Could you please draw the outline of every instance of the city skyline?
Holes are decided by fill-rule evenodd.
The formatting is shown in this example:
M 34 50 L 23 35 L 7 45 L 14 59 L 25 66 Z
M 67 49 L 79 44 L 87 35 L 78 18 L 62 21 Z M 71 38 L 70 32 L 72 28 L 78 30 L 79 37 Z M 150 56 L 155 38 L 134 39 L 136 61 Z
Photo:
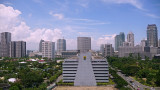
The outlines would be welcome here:
M 34 50 L 38 50 L 39 43 L 40 39 L 47 40 L 55 42 L 59 39 L 64 37 L 66 40 L 67 48 L 68 50 L 72 49 L 76 49 L 77 43 L 76 37 L 83 36 L 91 37 L 92 43 L 92 49 L 98 50 L 101 44 L 111 43 L 114 47 L 114 36 L 120 32 L 124 32 L 126 36 L 131 30 L 134 34 L 135 40 L 135 45 L 140 42 L 143 38 L 147 38 L 146 32 L 148 24 L 156 24 L 159 31 L 160 25 L 160 19 L 159 8 L 160 2 L 157 0 L 152 1 L 142 0 L 117 0 L 117 2 L 114 0 L 102 0 L 98 1 L 96 0 L 92 1 L 88 0 L 84 1 L 51 1 L 45 2 L 42 0 L 18 1 L 2 0 L 0 3 L 0 13 L 2 13 L 0 16 L 0 32 L 8 31 L 12 33 L 13 41 L 17 41 L 22 40 L 27 42 L 27 50 L 29 49 Z M 159 39 L 160 32 L 158 32 L 158 37 Z M 76 10 L 80 10 L 77 13 Z

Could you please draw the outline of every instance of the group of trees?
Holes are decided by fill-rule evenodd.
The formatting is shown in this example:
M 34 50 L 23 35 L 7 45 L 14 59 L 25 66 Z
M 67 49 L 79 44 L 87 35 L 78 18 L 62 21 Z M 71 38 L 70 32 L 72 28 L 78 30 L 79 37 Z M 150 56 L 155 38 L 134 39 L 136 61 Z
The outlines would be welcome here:
M 11 78 L 15 78 L 18 80 L 14 83 L 10 83 L 11 87 L 10 86 L 10 90 L 41 90 L 45 90 L 48 85 L 56 80 L 62 73 L 62 62 L 58 63 L 55 61 L 50 62 L 42 64 L 37 62 L 27 61 L 26 60 L 28 59 L 13 60 L 9 58 L 4 58 L 7 60 L 4 60 L 0 61 L 0 77 L 4 77 L 5 79 L 4 81 L 0 80 L 1 83 L 8 83 L 8 79 Z M 27 63 L 20 63 L 18 62 L 22 62 L 23 61 Z M 45 82 L 46 81 L 48 82 Z
M 152 60 L 150 60 L 146 58 L 146 60 L 141 60 L 140 58 L 138 59 L 139 58 L 134 58 L 130 56 L 131 57 L 125 57 L 121 58 L 115 57 L 109 57 L 107 58 L 109 63 L 111 66 L 120 70 L 122 70 L 120 71 L 128 76 L 131 76 L 136 78 L 137 80 L 146 85 L 153 86 L 160 86 L 160 83 L 156 83 L 159 82 L 160 82 L 160 78 L 159 80 L 160 76 L 159 77 L 160 69 L 160 60 L 152 58 L 154 59 Z
M 116 84 L 116 88 L 120 89 L 121 90 L 130 90 L 130 88 L 126 88 L 126 87 L 128 84 L 125 80 L 118 75 L 115 70 L 109 69 L 110 74 L 114 77 L 113 80 Z

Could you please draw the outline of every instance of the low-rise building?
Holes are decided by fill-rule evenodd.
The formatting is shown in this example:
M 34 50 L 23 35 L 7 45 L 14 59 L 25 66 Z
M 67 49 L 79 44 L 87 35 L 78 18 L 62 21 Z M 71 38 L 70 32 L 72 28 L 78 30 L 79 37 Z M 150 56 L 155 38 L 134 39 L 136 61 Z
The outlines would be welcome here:
M 74 86 L 94 86 L 98 85 L 95 83 L 100 82 L 109 82 L 109 74 L 108 63 L 106 59 L 98 56 L 91 56 L 93 55 L 89 52 L 85 52 L 87 53 L 80 53 L 77 57 L 73 57 L 68 59 L 65 59 L 63 63 L 63 82 L 73 82 L 74 84 Z

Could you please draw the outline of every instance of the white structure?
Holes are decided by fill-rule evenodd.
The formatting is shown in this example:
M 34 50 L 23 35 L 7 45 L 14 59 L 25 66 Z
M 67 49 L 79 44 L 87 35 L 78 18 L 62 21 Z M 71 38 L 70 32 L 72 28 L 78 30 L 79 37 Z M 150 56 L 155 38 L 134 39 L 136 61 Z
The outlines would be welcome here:
M 66 40 L 64 39 L 58 39 L 57 42 L 57 55 L 61 55 L 62 50 L 63 51 L 66 51 Z
M 89 52 L 87 51 L 91 50 L 91 37 L 77 37 L 77 49 L 81 52 Z
M 144 52 L 144 47 L 148 46 L 147 45 L 147 40 L 141 40 L 141 45 L 143 49 Z
M 16 82 L 16 78 L 12 78 L 8 79 L 8 81 L 13 83 Z
M 134 53 L 139 53 L 143 52 L 143 48 L 141 46 L 137 46 L 133 47 L 131 46 L 127 46 L 129 47 L 119 47 L 119 57 L 127 57 L 129 55 L 127 54 Z
M 132 43 L 130 42 L 123 42 L 123 47 L 132 46 Z
M 74 82 L 74 86 L 96 86 L 97 84 L 97 82 L 109 82 L 109 78 L 108 76 L 109 74 L 108 63 L 106 59 L 98 56 L 91 56 L 93 55 L 89 52 L 84 52 L 86 53 L 80 53 L 77 57 L 73 57 L 69 59 L 65 59 L 63 63 L 63 82 Z
M 46 41 L 42 42 L 42 57 L 46 57 L 52 59 L 55 57 L 55 43 L 50 41 Z
M 134 34 L 131 32 L 129 32 L 127 36 L 127 42 L 128 42 L 132 43 L 130 44 L 133 48 L 134 46 Z

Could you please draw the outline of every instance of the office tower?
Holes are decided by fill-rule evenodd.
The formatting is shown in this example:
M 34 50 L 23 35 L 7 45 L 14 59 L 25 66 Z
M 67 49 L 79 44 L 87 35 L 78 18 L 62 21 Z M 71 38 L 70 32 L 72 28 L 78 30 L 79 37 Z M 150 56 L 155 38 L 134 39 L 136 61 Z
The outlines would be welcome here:
M 22 41 L 11 41 L 10 44 L 10 57 L 17 57 L 18 58 L 27 56 L 26 55 L 26 42 Z
M 129 32 L 127 36 L 127 42 L 130 42 L 132 47 L 134 47 L 134 34 L 131 32 Z
M 63 51 L 66 51 L 66 40 L 64 39 L 58 39 L 57 42 L 57 55 L 61 55 L 62 50 Z
M 123 42 L 125 42 L 125 36 L 123 32 L 119 32 L 121 33 L 118 35 L 116 35 L 115 40 L 115 51 L 118 51 L 118 48 L 121 46 L 123 46 Z
M 159 48 L 160 46 L 160 38 L 159 40 Z
M 10 46 L 9 48 L 11 40 L 11 33 L 7 32 L 2 32 L 1 35 L 1 42 L 0 40 L 1 44 L 1 55 L 0 56 L 3 57 L 9 57 L 10 53 L 9 55 Z
M 152 25 L 148 25 L 147 30 L 147 42 L 148 46 L 158 47 L 158 32 L 157 28 L 155 24 L 150 24 Z
M 39 45 L 39 52 L 42 52 L 42 42 L 43 42 L 45 41 L 41 39 Z
M 52 59 L 55 57 L 55 43 L 50 41 L 43 41 L 42 44 L 42 57 L 46 57 Z
M 106 59 L 107 58 L 103 58 L 99 56 L 92 56 L 94 55 L 89 52 L 87 52 L 83 53 L 83 52 L 78 55 L 78 56 L 70 58 L 64 60 L 62 68 L 63 72 L 63 82 L 73 82 L 74 84 L 74 86 L 96 86 L 98 82 L 109 82 L 109 73 L 108 69 L 109 71 L 108 63 Z
M 81 52 L 86 52 L 90 50 L 91 50 L 91 37 L 77 37 L 77 49 Z
M 113 56 L 114 51 L 112 45 L 113 44 L 105 44 L 104 47 L 104 54 L 105 58 L 107 56 Z
M 104 53 L 104 44 L 101 44 L 100 47 L 100 52 L 102 55 L 103 57 Z

